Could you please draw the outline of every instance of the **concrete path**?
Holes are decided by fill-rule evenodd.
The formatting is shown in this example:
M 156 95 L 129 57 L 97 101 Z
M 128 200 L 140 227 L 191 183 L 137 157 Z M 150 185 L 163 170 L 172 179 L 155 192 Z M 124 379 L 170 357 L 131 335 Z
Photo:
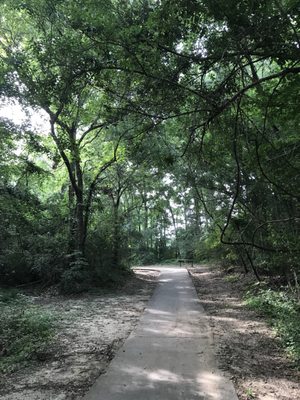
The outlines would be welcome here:
M 111 363 L 107 372 L 98 379 L 84 399 L 89 400 L 238 400 L 231 382 L 223 377 L 221 372 L 217 369 L 214 358 L 212 337 L 208 323 L 207 317 L 198 299 L 195 289 L 185 268 L 159 268 L 161 272 L 158 285 L 136 329 L 128 338 Z

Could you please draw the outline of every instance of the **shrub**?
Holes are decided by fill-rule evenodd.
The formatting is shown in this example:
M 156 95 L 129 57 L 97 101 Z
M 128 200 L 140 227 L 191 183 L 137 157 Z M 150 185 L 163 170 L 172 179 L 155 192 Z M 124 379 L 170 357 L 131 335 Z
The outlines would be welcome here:
M 126 280 L 132 273 L 131 269 L 130 268 L 126 266 L 114 267 L 104 266 L 106 267 L 97 268 L 94 273 L 95 273 L 94 282 L 98 285 L 104 287 L 113 288 L 122 286 Z
M 249 292 L 246 297 L 246 303 L 251 308 L 257 310 L 266 315 L 278 334 L 281 338 L 285 348 L 295 361 L 300 361 L 300 306 L 298 302 L 285 291 L 279 291 L 279 292 L 269 289 L 260 289 L 257 293 Z
M 61 277 L 60 288 L 62 293 L 69 294 L 75 294 L 80 293 L 88 289 L 90 285 L 90 280 L 91 278 L 88 263 L 84 257 L 77 253 L 69 254 L 70 261 L 69 268 L 64 271 Z
M 16 301 L 18 301 L 20 296 L 18 290 L 13 288 L 8 288 L 10 289 L 1 289 L 0 294 L 0 305 L 4 303 L 10 303 Z
M 11 297 L 9 298 L 2 295 L 0 298 L 1 316 L 0 323 L 0 372 L 10 372 L 15 370 L 34 357 L 36 353 L 43 351 L 49 343 L 54 333 L 54 317 L 49 313 L 44 312 L 36 306 L 26 303 L 22 297 Z

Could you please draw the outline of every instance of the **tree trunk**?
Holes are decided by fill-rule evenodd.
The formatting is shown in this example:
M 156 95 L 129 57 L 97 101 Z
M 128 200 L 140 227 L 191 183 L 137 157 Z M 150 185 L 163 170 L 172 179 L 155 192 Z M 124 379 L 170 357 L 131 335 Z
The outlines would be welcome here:
M 119 208 L 120 200 L 118 199 L 113 205 L 113 245 L 112 258 L 112 262 L 114 267 L 119 267 L 120 261 L 120 239 L 121 241 L 120 232 L 120 225 L 119 212 Z
M 73 254 L 75 249 L 76 249 L 76 230 L 77 232 L 76 225 L 76 200 L 75 191 L 72 183 L 70 180 L 69 184 L 68 195 L 69 218 L 69 235 L 68 250 L 69 254 Z M 75 174 L 75 163 L 71 163 L 70 166 L 72 173 Z
M 76 251 L 78 251 L 83 257 L 85 254 L 85 236 L 86 236 L 85 232 L 84 215 L 84 211 L 83 196 L 81 196 L 77 198 L 76 211 Z

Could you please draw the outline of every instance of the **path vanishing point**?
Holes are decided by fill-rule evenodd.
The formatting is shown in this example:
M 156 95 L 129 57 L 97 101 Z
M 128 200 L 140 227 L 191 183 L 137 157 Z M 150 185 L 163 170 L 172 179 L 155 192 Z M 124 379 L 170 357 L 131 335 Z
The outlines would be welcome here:
M 84 398 L 84 400 L 237 400 L 237 396 L 231 381 L 225 378 L 217 367 L 214 355 L 214 344 L 207 316 L 198 299 L 196 291 L 186 268 L 172 267 L 150 267 L 161 271 L 158 284 L 136 328 L 121 347 L 112 361 L 106 373 L 101 375 Z

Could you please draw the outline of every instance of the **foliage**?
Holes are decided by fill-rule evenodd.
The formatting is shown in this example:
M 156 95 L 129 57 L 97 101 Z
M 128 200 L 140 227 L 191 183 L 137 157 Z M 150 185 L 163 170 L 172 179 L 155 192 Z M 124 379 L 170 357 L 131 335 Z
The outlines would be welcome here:
M 18 102 L 29 112 L 44 113 L 51 123 L 35 131 L 29 123 L 18 127 L 6 120 L 0 121 L 0 201 L 0 280 L 12 285 L 40 279 L 47 283 L 60 282 L 63 292 L 82 291 L 93 279 L 106 284 L 127 269 L 130 263 L 153 263 L 172 258 L 221 259 L 224 264 L 240 263 L 260 280 L 263 273 L 277 277 L 296 287 L 299 274 L 299 219 L 297 215 L 299 158 L 298 134 L 299 130 L 299 9 L 296 1 L 160 1 L 88 1 L 6 0 L 1 3 L 0 54 L 0 92 L 3 99 Z
M 18 290 L 13 288 L 9 288 L 11 289 L 1 289 L 0 294 L 0 302 L 3 304 L 1 305 L 14 302 L 18 302 L 21 300 L 19 294 Z
M 250 387 L 246 389 L 245 393 L 247 400 L 250 400 L 255 399 L 256 396 L 252 388 Z
M 72 260 L 68 263 L 70 267 L 64 271 L 61 276 L 60 281 L 60 288 L 63 294 L 73 294 L 80 293 L 88 289 L 90 285 L 90 275 L 88 271 L 88 264 L 86 260 L 79 254 L 74 253 L 67 256 Z
M 287 291 L 275 291 L 271 289 L 261 289 L 255 292 L 248 292 L 246 299 L 246 304 L 251 308 L 257 310 L 267 317 L 277 333 L 281 338 L 284 346 L 288 352 L 296 362 L 300 362 L 300 307 L 298 302 L 293 297 L 289 295 Z
M 240 274 L 236 273 L 232 273 L 234 274 L 231 274 L 227 276 L 224 278 L 226 282 L 233 283 L 238 282 L 240 279 Z
M 35 357 L 37 353 L 45 350 L 54 334 L 54 317 L 50 314 L 40 310 L 38 306 L 34 306 L 26 302 L 26 299 L 15 293 L 0 290 L 0 298 L 1 313 L 0 330 L 0 352 L 1 356 L 0 363 L 0 372 L 11 372 L 19 368 Z
M 36 128 L 29 117 L 21 125 L 0 117 L 0 283 L 12 287 L 35 282 L 45 285 L 55 284 L 66 294 L 80 293 L 96 286 L 117 288 L 124 283 L 133 264 L 149 264 L 186 258 L 198 261 L 218 260 L 224 265 L 240 264 L 260 281 L 266 276 L 281 285 L 286 284 L 296 295 L 299 290 L 299 156 L 300 22 L 299 1 L 221 0 L 126 1 L 122 0 L 2 0 L 0 7 L 0 99 L 5 104 L 22 106 L 27 115 L 47 116 L 44 125 Z M 19 367 L 50 343 L 55 327 L 54 318 L 28 303 L 15 290 L 0 291 L 0 370 L 7 372 Z M 249 294 L 247 304 L 267 315 L 294 360 L 300 360 L 299 307 L 285 288 L 275 292 L 265 288 Z M 239 276 L 233 274 L 224 279 L 233 283 Z M 246 394 L 249 399 L 254 396 L 250 387 Z

